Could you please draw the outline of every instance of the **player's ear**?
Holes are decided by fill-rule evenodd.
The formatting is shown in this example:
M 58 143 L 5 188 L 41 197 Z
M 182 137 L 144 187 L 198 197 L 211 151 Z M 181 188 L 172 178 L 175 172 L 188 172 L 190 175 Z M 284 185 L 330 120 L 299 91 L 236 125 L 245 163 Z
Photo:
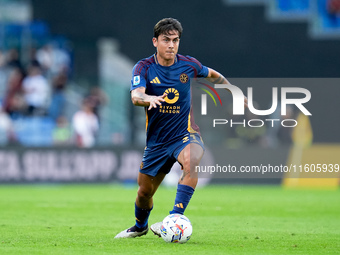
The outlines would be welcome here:
M 153 37 L 152 40 L 154 47 L 157 47 L 158 45 L 158 39 L 155 37 Z

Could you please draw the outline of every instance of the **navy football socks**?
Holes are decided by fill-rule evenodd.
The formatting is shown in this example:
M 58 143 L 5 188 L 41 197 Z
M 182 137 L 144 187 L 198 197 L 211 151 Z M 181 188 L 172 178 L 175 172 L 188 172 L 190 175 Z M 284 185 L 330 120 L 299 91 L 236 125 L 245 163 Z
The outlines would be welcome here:
M 172 211 L 170 211 L 170 214 L 178 213 L 180 214 L 184 214 L 184 212 L 195 190 L 195 189 L 187 185 L 179 184 L 178 184 L 176 196 L 175 200 L 175 204 Z
M 139 208 L 135 203 L 135 210 L 136 224 L 135 224 L 137 228 L 141 230 L 145 229 L 148 224 L 148 220 L 150 213 L 152 209 L 145 209 Z
M 170 214 L 176 214 L 174 213 L 183 214 L 186 208 L 189 203 L 192 196 L 195 190 L 195 189 L 187 185 L 179 184 L 178 184 L 176 196 L 175 200 L 175 204 L 172 211 L 170 211 Z M 146 228 L 148 224 L 148 220 L 150 213 L 153 208 L 149 209 L 145 209 L 139 208 L 135 203 L 135 212 L 136 222 L 135 226 L 137 231 L 141 231 L 145 229 Z

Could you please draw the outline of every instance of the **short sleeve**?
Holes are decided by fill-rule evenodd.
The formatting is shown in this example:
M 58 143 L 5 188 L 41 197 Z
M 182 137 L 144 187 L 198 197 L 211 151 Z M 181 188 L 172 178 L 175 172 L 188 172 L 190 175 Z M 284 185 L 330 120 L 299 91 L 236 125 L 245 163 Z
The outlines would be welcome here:
M 209 72 L 208 68 L 207 67 L 202 65 L 202 67 L 199 71 L 197 75 L 199 77 L 206 78 L 208 76 Z
M 134 67 L 132 71 L 132 75 L 130 91 L 131 91 L 139 87 L 146 87 L 146 69 L 143 63 L 140 60 Z
M 190 56 L 186 56 L 193 65 L 195 69 L 196 77 L 204 78 L 208 76 L 209 72 L 208 68 L 200 63 L 196 58 Z

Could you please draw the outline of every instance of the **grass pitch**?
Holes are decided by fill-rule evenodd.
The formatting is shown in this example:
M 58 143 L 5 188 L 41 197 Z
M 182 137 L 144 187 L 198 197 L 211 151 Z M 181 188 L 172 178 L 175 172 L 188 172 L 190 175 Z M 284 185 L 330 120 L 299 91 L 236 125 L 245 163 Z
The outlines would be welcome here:
M 340 254 L 340 191 L 302 190 L 286 190 L 278 186 L 211 186 L 197 189 L 186 212 L 193 225 L 193 236 L 186 244 L 170 244 L 153 235 L 151 231 L 145 236 L 133 239 L 114 239 L 115 234 L 134 224 L 134 202 L 137 186 L 128 188 L 118 185 L 67 185 L 65 186 L 0 186 L 0 254 L 92 254 L 240 254 Z M 150 217 L 150 223 L 162 220 L 172 208 L 176 190 L 161 187 L 154 197 L 154 208 Z

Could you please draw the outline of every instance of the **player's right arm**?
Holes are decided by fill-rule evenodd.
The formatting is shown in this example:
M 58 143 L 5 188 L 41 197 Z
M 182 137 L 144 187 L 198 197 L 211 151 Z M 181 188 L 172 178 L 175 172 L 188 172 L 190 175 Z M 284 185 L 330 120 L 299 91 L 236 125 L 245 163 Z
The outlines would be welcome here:
M 139 106 L 148 107 L 148 111 L 149 110 L 153 108 L 157 108 L 157 106 L 159 106 L 165 101 L 164 98 L 165 98 L 167 94 L 164 93 L 163 95 L 159 96 L 157 96 L 149 95 L 145 93 L 146 89 L 145 87 L 139 87 L 131 91 L 131 98 L 132 102 L 135 106 Z

